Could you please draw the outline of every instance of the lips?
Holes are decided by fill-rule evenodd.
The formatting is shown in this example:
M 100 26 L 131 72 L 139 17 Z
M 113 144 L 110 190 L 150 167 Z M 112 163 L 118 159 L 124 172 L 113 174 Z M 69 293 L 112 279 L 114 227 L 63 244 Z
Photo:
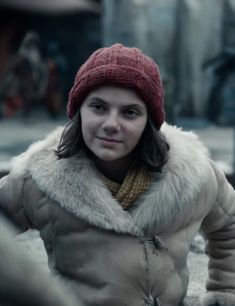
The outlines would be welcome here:
M 97 137 L 98 139 L 106 142 L 113 143 L 121 143 L 121 141 L 116 139 L 104 137 Z

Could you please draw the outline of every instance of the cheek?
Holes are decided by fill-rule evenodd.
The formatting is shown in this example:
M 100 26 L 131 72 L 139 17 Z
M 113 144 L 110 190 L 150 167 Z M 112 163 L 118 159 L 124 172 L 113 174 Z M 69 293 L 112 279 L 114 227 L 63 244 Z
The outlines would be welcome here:
M 91 140 L 90 140 L 91 138 L 90 133 L 91 135 L 89 124 L 85 119 L 84 121 L 82 120 L 81 124 L 82 136 L 85 143 L 85 144 L 89 146 L 89 144 Z
M 85 122 L 84 123 L 83 122 L 81 126 L 82 130 L 82 135 L 85 142 L 86 143 L 87 141 L 91 141 L 92 133 L 92 129 L 89 124 L 90 123 Z
M 129 131 L 128 132 L 129 136 L 128 138 L 134 141 L 138 141 L 141 137 L 145 129 L 146 123 L 146 121 L 143 121 L 136 123 L 132 125 L 129 127 Z
M 83 138 L 86 138 L 84 136 L 86 135 L 84 135 L 87 128 L 86 127 L 86 122 L 83 120 L 81 120 L 81 129 Z
M 92 118 L 91 114 L 84 110 L 85 111 L 81 111 L 81 125 L 82 133 L 84 140 L 92 133 L 92 130 L 94 130 L 94 120 Z M 89 118 L 89 120 L 86 119 Z

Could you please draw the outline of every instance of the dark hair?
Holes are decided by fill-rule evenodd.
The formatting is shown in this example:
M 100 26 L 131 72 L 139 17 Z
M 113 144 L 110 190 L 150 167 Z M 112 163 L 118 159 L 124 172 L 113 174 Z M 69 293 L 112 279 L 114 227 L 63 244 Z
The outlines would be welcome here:
M 135 157 L 139 163 L 145 164 L 149 169 L 156 172 L 160 172 L 162 168 L 167 161 L 168 157 L 168 152 L 170 147 L 161 131 L 158 131 L 153 122 L 151 118 L 148 118 L 146 126 L 140 141 L 135 150 Z M 78 153 L 81 149 L 85 150 L 88 154 L 90 153 L 85 144 L 82 136 L 81 127 L 81 122 L 80 113 L 78 110 L 73 118 L 66 126 L 62 134 L 58 148 L 56 151 L 56 153 L 59 159 L 68 158 Z
M 68 158 L 78 153 L 80 149 L 84 149 L 86 148 L 82 135 L 81 124 L 80 111 L 77 111 L 77 112 L 73 118 L 68 123 L 65 127 L 62 134 L 56 153 L 59 159 L 66 158 Z
M 150 117 L 148 117 L 146 126 L 142 136 L 136 148 L 136 156 L 139 161 L 147 166 L 151 170 L 156 172 L 160 172 L 168 159 L 168 154 L 170 147 L 163 133 L 157 129 Z

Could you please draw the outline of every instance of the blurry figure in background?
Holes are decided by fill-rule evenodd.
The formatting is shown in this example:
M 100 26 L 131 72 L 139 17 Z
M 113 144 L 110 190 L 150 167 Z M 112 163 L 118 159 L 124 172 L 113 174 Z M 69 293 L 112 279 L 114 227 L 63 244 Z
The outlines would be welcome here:
M 42 59 L 39 47 L 40 41 L 39 35 L 37 33 L 30 31 L 25 35 L 18 52 L 10 65 L 5 77 L 2 82 L 0 90 L 0 94 L 2 103 L 2 112 L 4 117 L 10 117 L 16 114 L 19 109 L 21 110 L 23 117 L 28 117 L 35 106 L 40 103 L 45 94 L 48 78 L 48 74 L 46 64 Z
M 235 59 L 235 46 L 231 46 L 226 48 L 219 54 L 214 57 L 203 63 L 202 70 L 207 70 L 211 75 L 211 85 L 210 87 L 207 105 L 207 116 L 210 121 L 216 124 L 224 125 L 235 124 Z
M 52 118 L 56 118 L 60 112 L 63 104 L 64 89 L 63 85 L 64 77 L 67 67 L 66 61 L 64 56 L 60 53 L 58 43 L 54 42 L 50 42 L 48 46 L 47 62 L 48 76 L 48 81 L 46 90 L 45 99 L 46 106 Z
M 30 31 L 25 36 L 20 47 L 17 55 L 22 64 L 24 71 L 24 77 L 20 79 L 21 95 L 23 102 L 23 116 L 27 118 L 37 103 L 41 102 L 41 101 L 45 94 L 48 78 L 46 65 L 42 59 L 40 49 L 40 37 L 36 32 Z
M 8 72 L 3 80 L 1 84 L 0 91 L 1 110 L 1 114 L 4 118 L 8 118 L 14 116 L 17 112 L 21 108 L 23 103 L 21 95 L 20 82 L 20 81 L 23 76 L 24 72 L 22 68 L 23 68 L 20 62 L 21 61 L 15 60 L 11 67 L 9 68 Z

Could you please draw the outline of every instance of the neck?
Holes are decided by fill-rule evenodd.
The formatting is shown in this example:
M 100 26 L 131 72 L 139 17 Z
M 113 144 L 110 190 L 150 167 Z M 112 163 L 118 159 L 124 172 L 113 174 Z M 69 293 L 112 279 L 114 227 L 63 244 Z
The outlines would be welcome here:
M 118 183 L 122 183 L 130 167 L 132 160 L 132 156 L 128 156 L 126 157 L 118 160 L 112 161 L 106 161 L 98 159 L 95 159 L 95 164 L 97 168 L 104 176 L 113 181 Z

